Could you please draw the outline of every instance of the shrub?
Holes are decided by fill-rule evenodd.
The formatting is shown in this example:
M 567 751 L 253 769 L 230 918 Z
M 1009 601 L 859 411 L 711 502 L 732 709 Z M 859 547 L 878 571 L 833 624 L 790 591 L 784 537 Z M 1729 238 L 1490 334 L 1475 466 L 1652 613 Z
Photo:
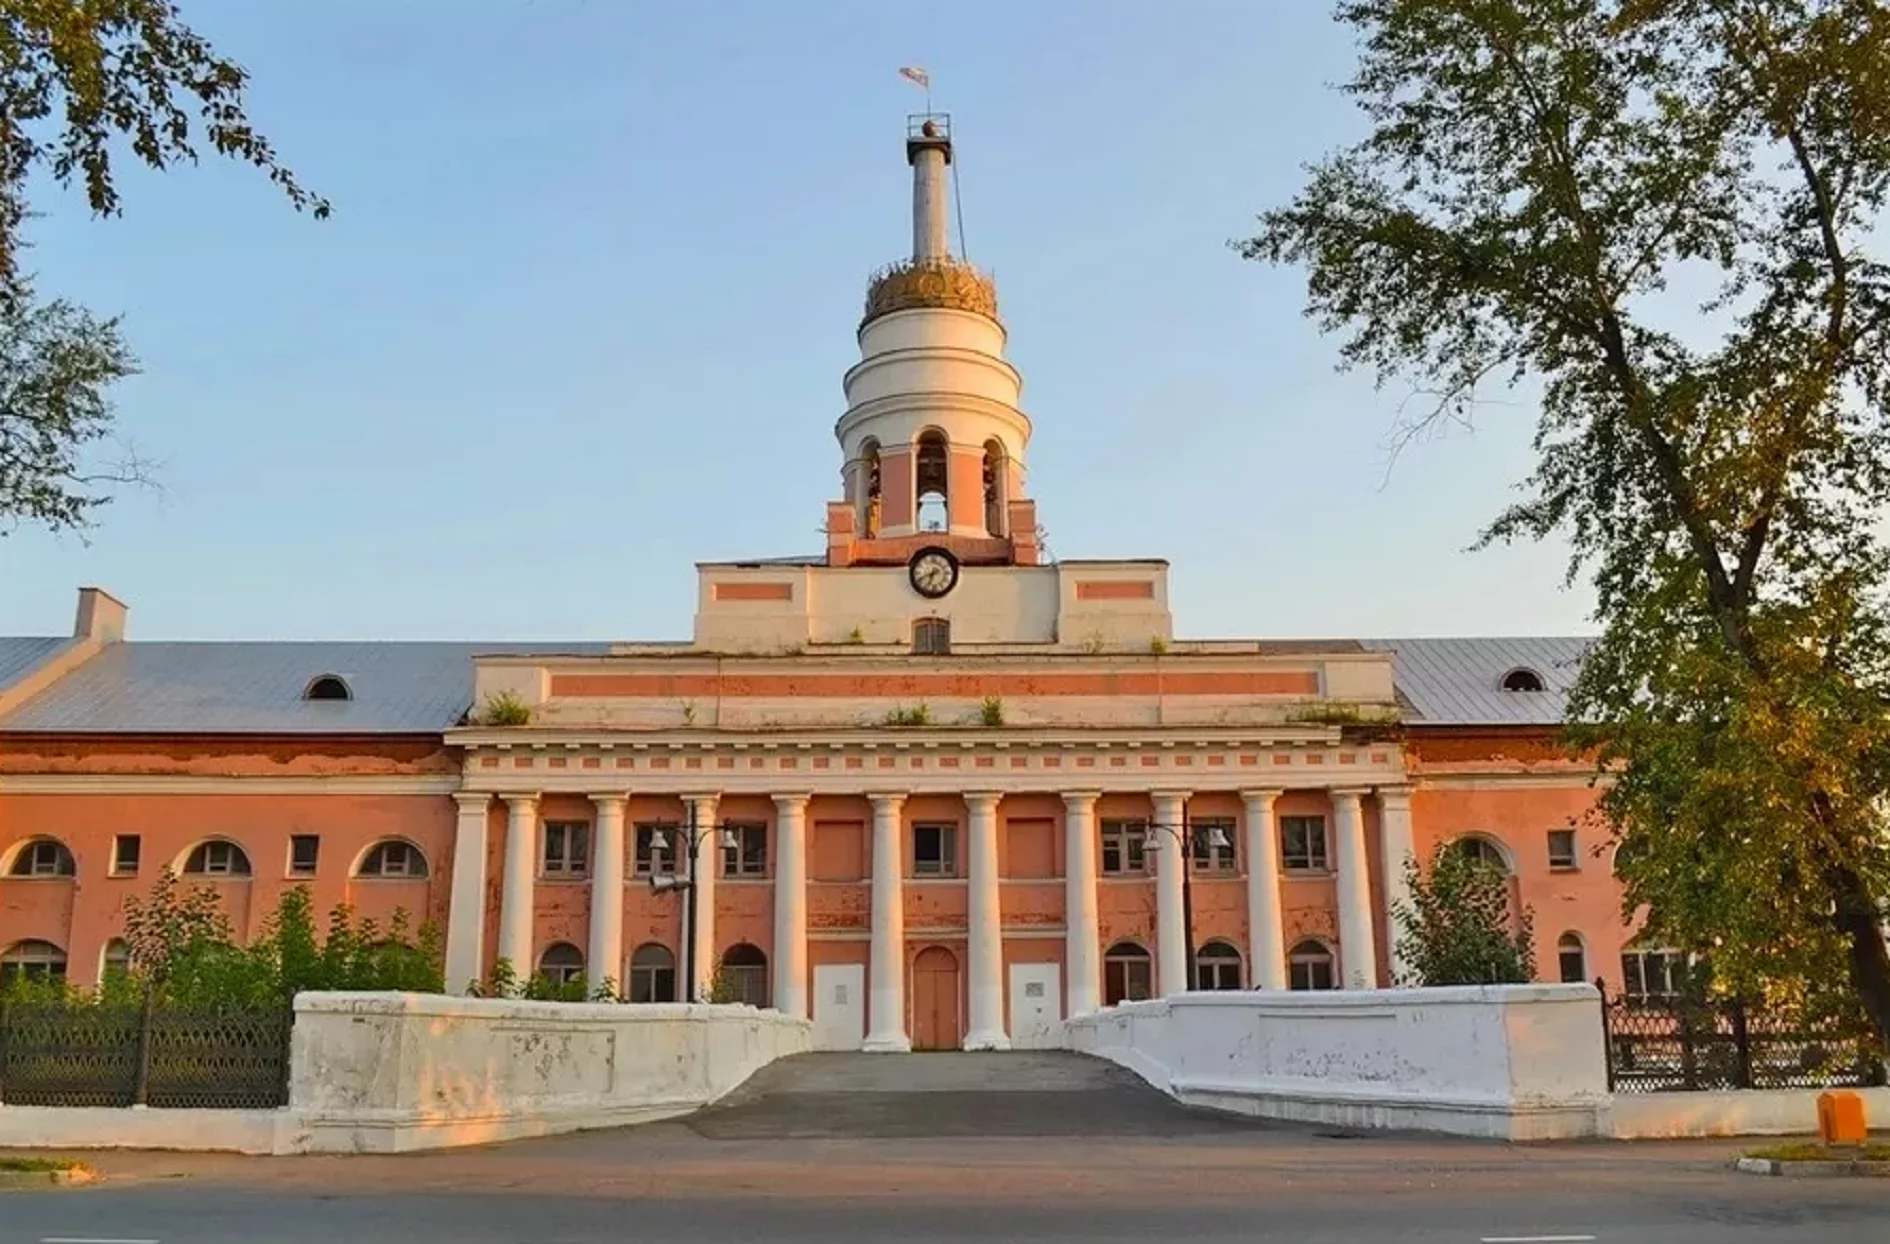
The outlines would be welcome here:
M 516 693 L 508 690 L 488 695 L 475 719 L 475 724 L 490 727 L 518 727 L 528 725 L 531 720 L 531 710 Z
M 1404 868 L 1411 901 L 1393 904 L 1400 955 L 1411 968 L 1402 983 L 1421 986 L 1521 983 L 1534 979 L 1533 915 L 1526 907 L 1512 918 L 1509 878 L 1504 873 L 1445 843 L 1432 852 L 1428 869 L 1420 870 L 1415 859 L 1407 859 Z

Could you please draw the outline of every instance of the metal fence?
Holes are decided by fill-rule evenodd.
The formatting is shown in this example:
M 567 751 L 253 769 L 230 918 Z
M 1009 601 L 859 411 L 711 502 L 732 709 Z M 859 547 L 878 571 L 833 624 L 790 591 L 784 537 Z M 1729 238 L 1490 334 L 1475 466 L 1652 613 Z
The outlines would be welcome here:
M 189 1108 L 272 1108 L 287 1104 L 291 1015 L 287 1007 L 194 1010 L 148 1003 L 117 1006 L 0 1002 L 0 1103 L 16 1105 Z
M 1861 1026 L 1827 1020 L 1811 1021 L 1781 1009 L 1749 1005 L 1740 1001 L 1615 998 L 1604 996 L 1602 1008 L 1610 1090 L 1621 1094 L 1705 1090 L 1817 1088 L 1884 1084 L 1886 1068 L 1881 1054 L 1874 1052 Z

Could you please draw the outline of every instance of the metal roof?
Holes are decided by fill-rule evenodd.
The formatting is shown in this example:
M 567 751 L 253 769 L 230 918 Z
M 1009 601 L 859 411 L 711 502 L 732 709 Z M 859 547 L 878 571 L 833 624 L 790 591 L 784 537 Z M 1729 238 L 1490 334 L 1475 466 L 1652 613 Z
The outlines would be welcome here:
M 1413 725 L 1550 725 L 1562 722 L 1580 660 L 1593 639 L 1581 637 L 1370 639 L 1361 642 L 1367 649 L 1392 652 L 1394 683 Z M 1545 691 L 1517 692 L 1502 690 L 1503 676 L 1516 669 L 1530 669 L 1541 677 Z
M 68 637 L 0 637 L 0 692 L 4 692 L 73 641 Z
M 131 733 L 437 733 L 456 724 L 471 705 L 475 655 L 510 653 L 597 653 L 609 650 L 607 644 L 503 644 L 460 642 L 237 642 L 126 642 L 111 645 L 0 720 L 0 731 Z M 311 680 L 322 674 L 338 675 L 347 682 L 354 698 L 347 701 L 303 701 L 302 696 Z M 0 640 L 0 655 L 18 642 Z

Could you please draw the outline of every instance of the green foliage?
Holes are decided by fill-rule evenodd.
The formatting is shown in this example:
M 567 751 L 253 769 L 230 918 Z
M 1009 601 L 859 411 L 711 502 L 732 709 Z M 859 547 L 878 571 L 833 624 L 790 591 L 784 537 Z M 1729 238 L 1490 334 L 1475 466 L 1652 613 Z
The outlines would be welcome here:
M 732 1004 L 740 1001 L 741 997 L 734 975 L 724 964 L 718 961 L 710 981 L 705 1001 L 714 1004 Z
M 988 696 L 981 701 L 979 723 L 986 728 L 999 728 L 1005 725 L 1004 701 L 1001 696 Z
M 134 454 L 118 462 L 95 461 L 89 449 L 112 435 L 116 420 L 106 392 L 136 368 L 113 320 L 99 320 L 67 301 L 37 302 L 22 264 L 24 222 L 33 214 L 30 192 L 50 184 L 80 189 L 95 215 L 117 215 L 121 207 L 115 158 L 161 170 L 178 163 L 194 163 L 201 148 L 252 165 L 278 186 L 295 207 L 325 218 L 330 205 L 304 189 L 244 116 L 247 73 L 183 24 L 172 0 L 0 0 L 0 240 L 0 505 L 0 534 L 25 521 L 57 531 L 86 528 L 114 484 L 145 482 L 147 476 Z
M 371 919 L 357 923 L 345 904 L 330 911 L 325 934 L 318 932 L 307 887 L 297 887 L 285 893 L 254 943 L 238 946 L 212 887 L 186 886 L 168 868 L 159 873 L 147 895 L 126 898 L 124 932 L 131 958 L 130 972 L 109 974 L 89 999 L 63 982 L 15 981 L 5 994 L 10 1000 L 89 1001 L 104 1005 L 136 1005 L 146 993 L 188 1007 L 285 1005 L 299 992 L 310 990 L 393 990 L 442 993 L 442 942 L 437 926 L 429 922 L 414 930 L 408 913 L 396 910 L 385 930 Z
M 1163 637 L 1158 635 L 1150 638 L 1148 649 L 1151 655 L 1159 656 L 1164 655 L 1169 651 L 1169 642 Z
M 531 720 L 531 710 L 516 693 L 508 690 L 488 694 L 475 720 L 475 724 L 491 727 L 515 727 L 528 725 Z
M 1569 576 L 1592 579 L 1601 631 L 1570 696 L 1571 742 L 1611 774 L 1598 814 L 1618 838 L 1627 912 L 1645 911 L 1653 938 L 1712 957 L 1719 986 L 1751 997 L 1845 992 L 1890 1037 L 1890 954 L 1880 928 L 1890 904 L 1890 631 L 1880 507 L 1890 488 L 1890 269 L 1882 252 L 1890 172 L 1890 23 L 1882 0 L 1341 0 L 1336 13 L 1358 36 L 1361 60 L 1346 90 L 1366 114 L 1366 137 L 1318 164 L 1293 202 L 1266 215 L 1245 256 L 1307 268 L 1309 315 L 1344 337 L 1342 359 L 1429 396 L 1395 433 L 1399 448 L 1450 421 L 1469 422 L 1487 383 L 1517 383 L 1538 399 L 1537 460 L 1520 503 L 1495 519 L 1484 542 L 1559 536 L 1573 549 Z
M 523 996 L 528 1000 L 540 1001 L 583 1002 L 589 1000 L 589 992 L 582 977 L 562 982 L 555 981 L 543 973 L 536 973 L 525 982 Z
M 888 727 L 900 728 L 923 727 L 931 724 L 931 717 L 928 705 L 921 703 L 911 708 L 900 707 L 890 711 L 884 719 L 883 724 Z
M 1502 871 L 1475 859 L 1452 843 L 1434 849 L 1427 869 L 1420 869 L 1416 858 L 1408 858 L 1403 865 L 1411 902 L 1395 901 L 1393 911 L 1399 955 L 1409 967 L 1408 978 L 1400 983 L 1422 987 L 1516 983 L 1526 983 L 1534 979 L 1533 916 L 1529 908 L 1512 915 L 1511 881 Z

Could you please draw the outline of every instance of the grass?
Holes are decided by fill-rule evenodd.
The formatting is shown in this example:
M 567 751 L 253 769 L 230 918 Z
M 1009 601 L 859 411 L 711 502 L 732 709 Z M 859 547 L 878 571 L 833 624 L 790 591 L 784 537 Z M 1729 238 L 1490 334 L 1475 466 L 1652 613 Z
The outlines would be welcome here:
M 1813 1141 L 1772 1146 L 1748 1151 L 1746 1157 L 1786 1162 L 1815 1161 L 1890 1161 L 1890 1143 L 1873 1143 L 1862 1146 L 1841 1146 L 1829 1147 Z
M 84 1164 L 70 1159 L 31 1157 L 18 1157 L 0 1156 L 0 1172 L 13 1173 L 32 1173 L 68 1171 L 84 1168 Z

